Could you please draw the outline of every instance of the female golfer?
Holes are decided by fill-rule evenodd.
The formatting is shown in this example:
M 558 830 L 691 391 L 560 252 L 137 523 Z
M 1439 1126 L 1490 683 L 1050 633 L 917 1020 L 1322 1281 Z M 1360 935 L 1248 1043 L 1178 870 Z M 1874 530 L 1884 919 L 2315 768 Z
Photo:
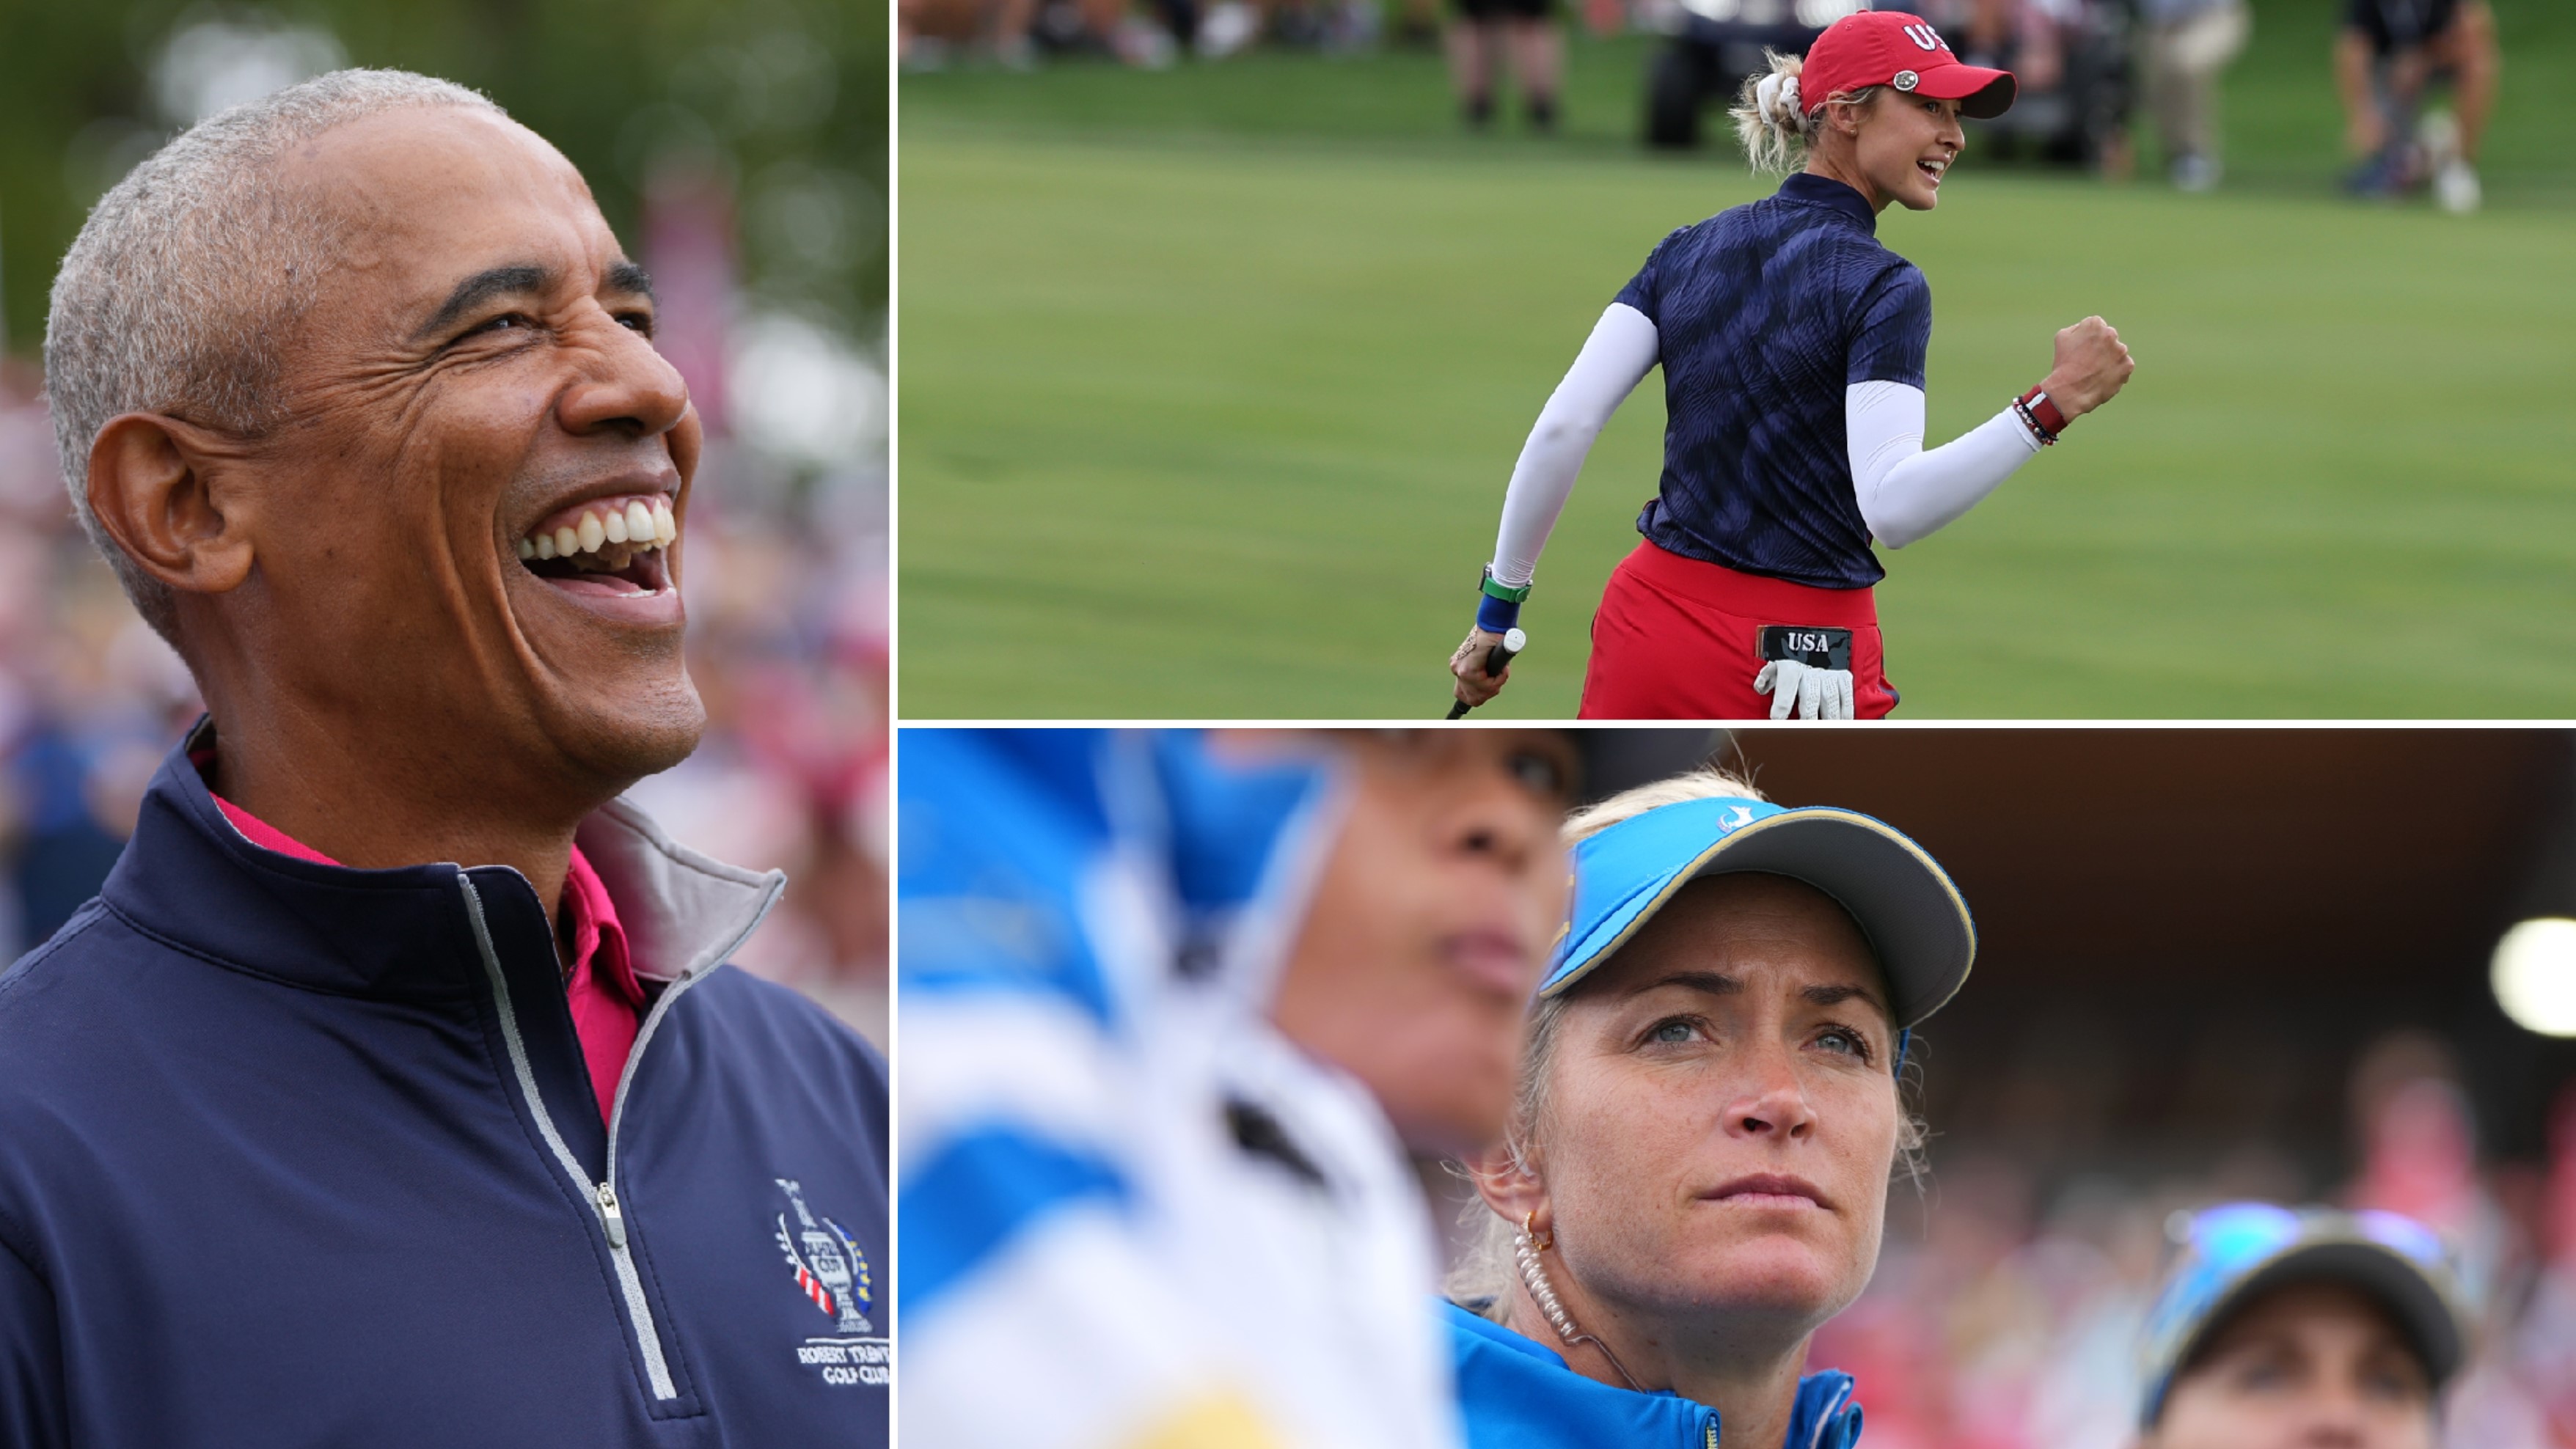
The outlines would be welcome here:
M 1930 25 L 1908 13 L 1854 13 L 1825 30 L 1804 59 L 1773 56 L 1770 74 L 1748 79 L 1734 117 L 1755 168 L 1778 172 L 1803 151 L 1806 165 L 1773 195 L 1670 233 L 1604 314 L 1530 433 L 1511 478 L 1474 628 L 1450 661 L 1460 702 L 1489 700 L 1509 675 L 1487 676 L 1488 653 L 1515 622 L 1539 556 L 1593 440 L 1621 401 L 1658 362 L 1664 367 L 1668 422 L 1660 490 L 1637 521 L 1643 540 L 1612 575 L 1597 613 L 1580 714 L 1588 718 L 1732 718 L 1771 717 L 1883 717 L 1898 699 L 1885 677 L 1871 586 L 1885 574 L 1869 544 L 1901 547 L 1957 519 L 2068 425 L 2118 392 L 2133 367 L 2113 328 L 2095 316 L 2057 333 L 2054 370 L 1986 423 L 1939 449 L 1922 449 L 1931 297 L 1921 272 L 1875 240 L 1875 216 L 1890 202 L 1929 211 L 1964 140 L 1958 117 L 2001 115 L 2016 92 L 2010 73 L 1960 64 Z
M 1965 979 L 1975 952 L 1970 913 L 1942 868 L 1900 832 L 1852 811 L 1770 805 L 1736 779 L 1703 773 L 1639 788 L 1575 816 L 1575 908 L 1564 945 L 1536 996 L 1516 1107 L 1504 1143 L 1471 1164 L 1489 1219 L 1488 1253 L 1453 1282 L 1452 1349 L 1470 1449 L 1848 1449 L 1860 1428 L 1846 1374 L 1800 1375 L 1812 1332 L 1859 1296 L 1876 1264 L 1888 1180 L 1920 1140 L 1897 1091 L 1907 1029 L 1939 1007 Z

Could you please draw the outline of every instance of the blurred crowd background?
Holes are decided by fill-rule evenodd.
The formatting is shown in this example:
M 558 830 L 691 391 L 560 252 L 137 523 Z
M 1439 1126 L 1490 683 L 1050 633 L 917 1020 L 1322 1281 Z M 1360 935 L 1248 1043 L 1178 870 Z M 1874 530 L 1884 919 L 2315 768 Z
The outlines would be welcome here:
M 1980 156 L 2025 157 L 2129 179 L 2142 157 L 2183 191 L 2212 190 L 2226 173 L 2222 94 L 2264 11 L 2307 31 L 2330 9 L 2332 40 L 2309 40 L 2301 69 L 2308 88 L 2342 108 L 2346 190 L 2377 199 L 2424 193 L 2448 211 L 2475 211 L 2483 200 L 2476 163 L 2499 90 L 2503 49 L 2490 0 L 1879 0 L 1875 9 L 1909 9 L 1934 22 L 1963 61 L 2014 70 L 2020 98 L 2003 118 L 1968 124 Z M 1743 77 L 1763 71 L 1764 49 L 1801 54 L 1833 19 L 1873 6 L 1872 0 L 897 0 L 903 60 L 916 73 L 979 65 L 1025 71 L 1051 61 L 1108 60 L 1151 70 L 1269 50 L 1345 58 L 1405 49 L 1445 51 L 1458 108 L 1471 129 L 1493 128 L 1510 91 L 1530 131 L 1555 130 L 1564 107 L 1567 35 L 1642 44 L 1633 124 L 1646 145 L 1685 150 L 1727 140 L 1724 111 Z M 2503 0 L 2521 31 L 2526 16 L 2544 34 L 2557 28 L 2530 0 Z
M 1979 730 L 1855 734 L 1739 730 L 1730 749 L 1774 800 L 1850 806 L 1898 824 L 1951 869 L 1979 922 L 1980 956 L 1961 994 L 1917 1032 L 1908 1070 L 1931 1135 L 1927 1176 L 1893 1183 L 1883 1257 L 1866 1296 L 1820 1332 L 1809 1362 L 1854 1372 L 1867 1418 L 1865 1449 L 2122 1449 L 2136 1429 L 2140 1325 L 2171 1255 L 2177 1214 L 2241 1198 L 2394 1209 L 2436 1228 L 2450 1247 L 2476 1320 L 2473 1360 L 2449 1395 L 2443 1437 L 2453 1449 L 2565 1449 L 2576 1444 L 2576 953 L 2538 962 L 2540 991 L 2505 989 L 2530 1026 L 2507 1013 L 2490 962 L 2517 921 L 2576 915 L 2576 738 L 2554 731 Z M 1436 1168 L 1427 1180 L 1461 1208 L 1465 1185 Z
M 790 873 L 789 893 L 740 963 L 811 992 L 883 1044 L 887 1030 L 888 672 L 890 637 L 886 360 L 888 165 L 886 10 L 872 0 L 518 0 L 409 0 L 398 6 L 327 0 L 253 6 L 137 2 L 13 7 L 0 57 L 0 961 L 39 943 L 97 888 L 129 832 L 148 776 L 200 707 L 181 664 L 135 616 L 72 520 L 42 399 L 41 337 L 53 268 L 95 199 L 177 130 L 214 111 L 345 64 L 416 69 L 480 89 L 565 152 L 588 178 L 612 226 L 657 282 L 664 348 L 687 377 L 709 439 L 694 490 L 686 562 L 692 673 L 711 714 L 706 741 L 688 762 L 634 792 L 676 838 L 723 860 Z

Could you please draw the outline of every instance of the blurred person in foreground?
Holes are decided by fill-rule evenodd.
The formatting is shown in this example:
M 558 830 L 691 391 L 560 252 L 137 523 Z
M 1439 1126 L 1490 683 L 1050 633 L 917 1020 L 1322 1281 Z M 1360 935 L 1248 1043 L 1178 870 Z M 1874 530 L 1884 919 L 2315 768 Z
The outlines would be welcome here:
M 2439 1238 L 2415 1220 L 2382 1211 L 2295 1210 L 2267 1203 L 2235 1203 L 2205 1210 L 2187 1219 L 2180 1255 L 2148 1317 L 2137 1449 L 2262 1449 L 2291 1445 L 2332 1445 L 2358 1449 L 2430 1449 L 2440 1442 L 2439 1395 L 2467 1356 L 2466 1322 Z
M 1507 1137 L 1470 1168 L 1486 1209 L 1484 1252 L 1454 1278 L 1448 1316 L 1470 1449 L 1851 1449 L 1862 1428 L 1853 1379 L 1832 1369 L 1803 1375 L 1811 1336 L 1862 1293 L 1878 1260 L 1889 1177 L 1912 1166 L 1923 1135 L 1898 1091 L 1909 1031 L 1961 987 L 1976 945 L 1969 910 L 1943 869 L 1914 842 L 1883 823 L 1843 809 L 1769 804 L 1745 782 L 1710 770 L 1626 791 L 1568 821 L 1578 874 L 1570 932 L 1532 1005 L 1529 1041 Z
M 2494 17 L 2486 0 L 2350 0 L 2332 50 L 2335 80 L 2346 121 L 2346 150 L 2360 162 L 2347 181 L 2348 189 L 2363 196 L 2390 196 L 2430 182 L 2437 204 L 2454 213 L 2473 212 L 2483 201 L 2476 169 L 2483 137 L 2493 107 L 2501 64 Z M 2457 113 L 2418 113 L 2430 84 L 2446 77 L 2454 86 Z
M 2223 174 L 2219 126 L 2219 76 L 2241 52 L 2250 34 L 2251 16 L 2243 0 L 2143 0 L 2145 64 L 2148 98 L 2173 184 L 2187 193 L 2213 190 Z
M 908 1330 L 901 1440 L 912 1449 L 1130 1445 L 1430 1449 L 1459 1442 L 1438 1326 L 1426 1300 L 1438 1277 L 1430 1216 L 1408 1158 L 1474 1153 L 1503 1129 L 1526 1002 L 1565 918 L 1567 872 L 1556 832 L 1585 768 L 1651 737 L 1505 729 L 1279 735 L 912 730 L 902 740 L 899 975 L 906 1045 L 903 1192 Z
M 567 159 L 475 92 L 403 71 L 339 71 L 218 114 L 175 139 L 99 202 L 59 270 L 46 339 L 48 390 L 74 507 L 140 614 L 186 661 L 209 712 L 163 763 L 102 895 L 0 979 L 0 1443 L 23 1446 L 886 1443 L 886 1093 L 881 1061 L 810 1001 L 723 965 L 775 904 L 784 882 L 682 849 L 617 795 L 695 748 L 705 715 L 682 663 L 678 559 L 701 433 L 680 375 L 653 347 L 654 299 Z

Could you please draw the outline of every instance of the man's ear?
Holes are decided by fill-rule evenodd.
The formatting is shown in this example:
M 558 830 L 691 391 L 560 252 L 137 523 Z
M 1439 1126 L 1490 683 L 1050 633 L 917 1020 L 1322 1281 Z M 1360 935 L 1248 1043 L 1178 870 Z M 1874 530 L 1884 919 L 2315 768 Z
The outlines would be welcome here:
M 240 453 L 235 442 L 182 420 L 149 413 L 127 413 L 108 421 L 92 444 L 86 487 L 89 506 L 105 531 L 147 574 L 180 591 L 209 594 L 226 592 L 245 581 L 254 555 L 234 498 L 218 482 Z
M 1506 1143 L 1495 1145 L 1464 1161 L 1479 1195 L 1490 1209 L 1513 1224 L 1525 1223 L 1534 1212 L 1544 1224 L 1550 1210 L 1546 1188 L 1523 1157 Z

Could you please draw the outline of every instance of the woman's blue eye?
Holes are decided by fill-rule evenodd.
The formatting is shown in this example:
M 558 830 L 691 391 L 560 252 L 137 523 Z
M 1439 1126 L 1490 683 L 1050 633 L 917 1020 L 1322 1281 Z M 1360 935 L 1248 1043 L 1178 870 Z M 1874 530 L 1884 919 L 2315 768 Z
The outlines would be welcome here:
M 1678 1043 L 1688 1041 L 1693 1034 L 1692 1027 L 1688 1022 L 1676 1019 L 1657 1024 L 1649 1033 L 1649 1040 L 1660 1043 Z

